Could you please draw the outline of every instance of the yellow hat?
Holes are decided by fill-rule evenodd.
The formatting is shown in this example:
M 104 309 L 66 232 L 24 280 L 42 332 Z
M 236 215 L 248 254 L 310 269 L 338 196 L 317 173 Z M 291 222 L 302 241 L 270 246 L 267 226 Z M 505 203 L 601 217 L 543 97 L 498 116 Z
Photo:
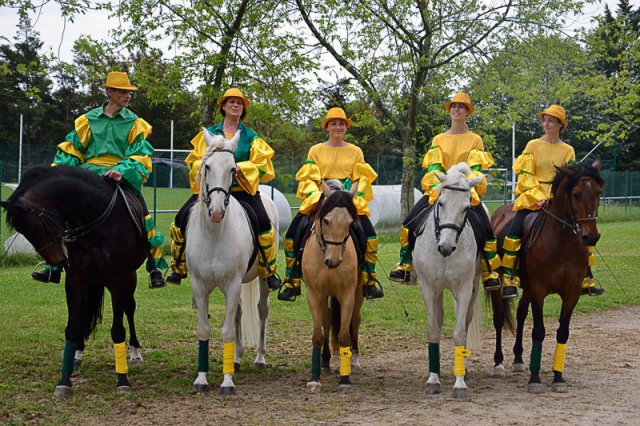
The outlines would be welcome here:
M 334 119 L 341 119 L 346 123 L 348 129 L 353 124 L 352 120 L 348 119 L 343 109 L 338 107 L 330 108 L 327 113 L 326 118 L 322 121 L 322 125 L 325 129 L 328 123 L 328 122 Z
M 446 110 L 450 110 L 451 103 L 459 103 L 464 104 L 467 108 L 469 115 L 473 114 L 474 108 L 471 102 L 468 94 L 463 92 L 457 92 L 451 100 L 444 102 L 444 106 Z
M 237 97 L 242 99 L 244 105 L 244 109 L 247 110 L 249 106 L 250 102 L 243 94 L 238 88 L 230 88 L 225 92 L 223 96 L 218 99 L 217 103 L 221 106 L 228 98 L 233 97 Z
M 562 122 L 564 126 L 568 126 L 568 122 L 566 119 L 565 111 L 563 107 L 554 104 L 550 106 L 544 111 L 538 113 L 538 117 L 542 120 L 543 115 L 549 115 L 554 117 L 558 119 Z
M 128 77 L 127 73 L 123 72 L 108 72 L 106 83 L 101 87 L 106 88 L 111 88 L 125 90 L 134 91 L 138 90 L 137 86 L 132 85 Z

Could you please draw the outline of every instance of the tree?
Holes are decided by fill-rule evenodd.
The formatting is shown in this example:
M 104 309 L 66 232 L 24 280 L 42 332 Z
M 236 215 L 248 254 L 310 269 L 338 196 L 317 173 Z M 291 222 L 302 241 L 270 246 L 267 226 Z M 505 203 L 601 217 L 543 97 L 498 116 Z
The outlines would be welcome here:
M 295 0 L 295 4 L 307 27 L 320 46 L 358 83 L 363 98 L 375 105 L 382 117 L 390 123 L 402 145 L 404 164 L 401 201 L 403 215 L 413 204 L 414 173 L 417 161 L 418 127 L 420 115 L 441 110 L 442 96 L 435 106 L 420 104 L 425 95 L 432 96 L 439 93 L 437 82 L 449 81 L 451 86 L 460 85 L 451 81 L 461 76 L 461 67 L 467 58 L 486 56 L 485 49 L 500 43 L 506 35 L 514 33 L 526 34 L 541 28 L 551 33 L 561 28 L 567 13 L 580 11 L 581 3 L 565 0 L 517 2 L 513 0 L 505 0 L 489 3 L 470 1 L 436 0 L 432 1 L 384 0 L 345 2 L 334 0 Z

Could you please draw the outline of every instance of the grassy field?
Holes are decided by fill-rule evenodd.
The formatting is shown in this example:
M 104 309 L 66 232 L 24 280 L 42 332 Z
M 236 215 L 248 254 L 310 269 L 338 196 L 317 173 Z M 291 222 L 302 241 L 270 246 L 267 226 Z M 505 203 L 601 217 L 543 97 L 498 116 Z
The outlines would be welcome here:
M 102 414 L 122 406 L 124 400 L 140 405 L 160 395 L 182 395 L 189 392 L 196 373 L 197 340 L 195 311 L 191 307 L 191 295 L 188 283 L 152 291 L 146 287 L 146 274 L 140 269 L 136 322 L 146 364 L 143 369 L 130 371 L 130 379 L 136 391 L 124 396 L 114 392 L 113 353 L 109 330 L 111 318 L 110 297 L 106 296 L 104 321 L 87 345 L 84 364 L 74 376 L 74 396 L 66 404 L 51 404 L 51 398 L 59 374 L 66 318 L 64 286 L 38 283 L 30 279 L 31 264 L 24 266 L 25 259 L 14 260 L 11 265 L 0 268 L 0 333 L 2 337 L 0 345 L 0 424 L 21 424 L 26 422 L 63 423 L 74 413 Z M 418 287 L 389 284 L 383 279 L 386 295 L 385 299 L 364 303 L 361 351 L 364 355 L 426 345 L 426 314 Z M 595 272 L 607 289 L 604 296 L 596 298 L 583 297 L 577 308 L 581 313 L 640 303 L 640 290 L 636 284 L 640 269 L 640 243 L 635 235 L 640 222 L 605 223 L 600 226 L 603 237 L 597 247 L 611 269 L 599 257 Z M 293 303 L 281 302 L 271 295 L 268 361 L 273 367 L 256 374 L 277 375 L 284 370 L 307 371 L 310 367 L 310 350 L 311 320 L 304 297 Z M 212 326 L 210 384 L 219 385 L 222 351 L 220 340 L 220 329 L 224 312 L 222 296 L 217 290 L 211 299 L 211 322 Z M 399 245 L 396 235 L 383 235 L 381 239 L 379 273 L 384 278 L 395 261 Z M 550 319 L 547 326 L 548 337 L 553 339 L 559 307 L 558 298 L 550 297 L 545 305 L 545 313 Z M 445 334 L 451 334 L 453 320 L 451 299 L 447 299 Z M 246 355 L 243 364 L 243 371 L 247 370 L 253 357 Z M 489 316 L 485 314 L 484 321 L 486 329 L 490 326 Z M 283 269 L 281 252 L 279 270 Z

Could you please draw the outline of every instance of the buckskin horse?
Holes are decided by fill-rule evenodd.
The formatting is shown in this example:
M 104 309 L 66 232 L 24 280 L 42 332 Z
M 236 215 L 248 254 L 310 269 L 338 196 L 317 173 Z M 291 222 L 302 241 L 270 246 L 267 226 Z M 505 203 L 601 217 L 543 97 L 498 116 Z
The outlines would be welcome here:
M 117 389 L 122 392 L 132 390 L 127 377 L 128 369 L 125 344 L 126 332 L 123 322 L 123 315 L 127 316 L 130 333 L 129 345 L 132 363 L 141 363 L 140 344 L 136 335 L 134 320 L 136 305 L 134 297 L 137 282 L 136 271 L 146 258 L 149 247 L 142 222 L 142 210 L 138 201 L 114 183 L 92 172 L 79 168 L 61 166 L 33 168 L 26 172 L 17 188 L 7 201 L 0 203 L 7 210 L 7 223 L 25 236 L 47 263 L 64 267 L 66 272 L 65 289 L 68 312 L 61 375 L 54 394 L 60 398 L 72 395 L 72 376 L 76 351 L 84 349 L 84 342 L 92 333 L 102 318 L 104 291 L 105 286 L 111 292 L 113 316 L 111 332 L 116 357 Z
M 600 237 L 597 226 L 597 212 L 604 181 L 600 174 L 600 162 L 596 161 L 591 165 L 580 163 L 558 168 L 552 184 L 552 198 L 537 215 L 531 213 L 526 221 L 522 248 L 519 257 L 519 272 L 523 293 L 518 304 L 516 314 L 517 321 L 512 372 L 524 372 L 522 337 L 524 324 L 531 304 L 533 319 L 532 342 L 528 388 L 529 393 L 539 393 L 544 390 L 540 380 L 540 371 L 542 344 L 545 337 L 543 318 L 544 299 L 550 294 L 558 294 L 562 301 L 552 369 L 554 375 L 551 390 L 555 392 L 567 392 L 567 385 L 563 377 L 567 341 L 569 336 L 569 326 L 572 313 L 581 295 L 581 283 L 587 272 L 588 264 L 588 247 L 596 244 Z M 500 292 L 490 292 L 496 335 L 496 347 L 494 355 L 494 375 L 503 375 L 502 330 L 505 323 L 513 332 L 513 319 L 509 299 L 502 299 Z M 512 210 L 512 205 L 508 204 L 497 209 L 492 216 L 492 223 L 499 241 L 500 256 L 503 252 L 502 244 L 510 222 L 515 214 Z

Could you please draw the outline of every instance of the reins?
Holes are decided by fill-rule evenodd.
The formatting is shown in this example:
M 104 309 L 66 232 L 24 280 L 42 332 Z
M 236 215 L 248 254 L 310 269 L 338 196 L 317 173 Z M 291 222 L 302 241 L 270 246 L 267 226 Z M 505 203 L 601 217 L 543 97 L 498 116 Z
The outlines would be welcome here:
M 541 209 L 543 212 L 560 223 L 565 227 L 569 228 L 573 233 L 577 235 L 580 230 L 580 222 L 597 221 L 597 214 L 593 216 L 589 215 L 588 217 L 584 218 L 576 218 L 576 217 L 572 209 L 572 205 L 568 198 L 569 198 L 568 192 L 565 196 L 567 200 L 568 210 L 568 215 L 571 219 L 571 222 L 567 221 L 551 212 L 550 209 L 545 206 L 542 206 Z M 591 179 L 590 177 L 584 176 L 578 180 L 587 180 Z M 548 203 L 551 205 L 553 200 Z

